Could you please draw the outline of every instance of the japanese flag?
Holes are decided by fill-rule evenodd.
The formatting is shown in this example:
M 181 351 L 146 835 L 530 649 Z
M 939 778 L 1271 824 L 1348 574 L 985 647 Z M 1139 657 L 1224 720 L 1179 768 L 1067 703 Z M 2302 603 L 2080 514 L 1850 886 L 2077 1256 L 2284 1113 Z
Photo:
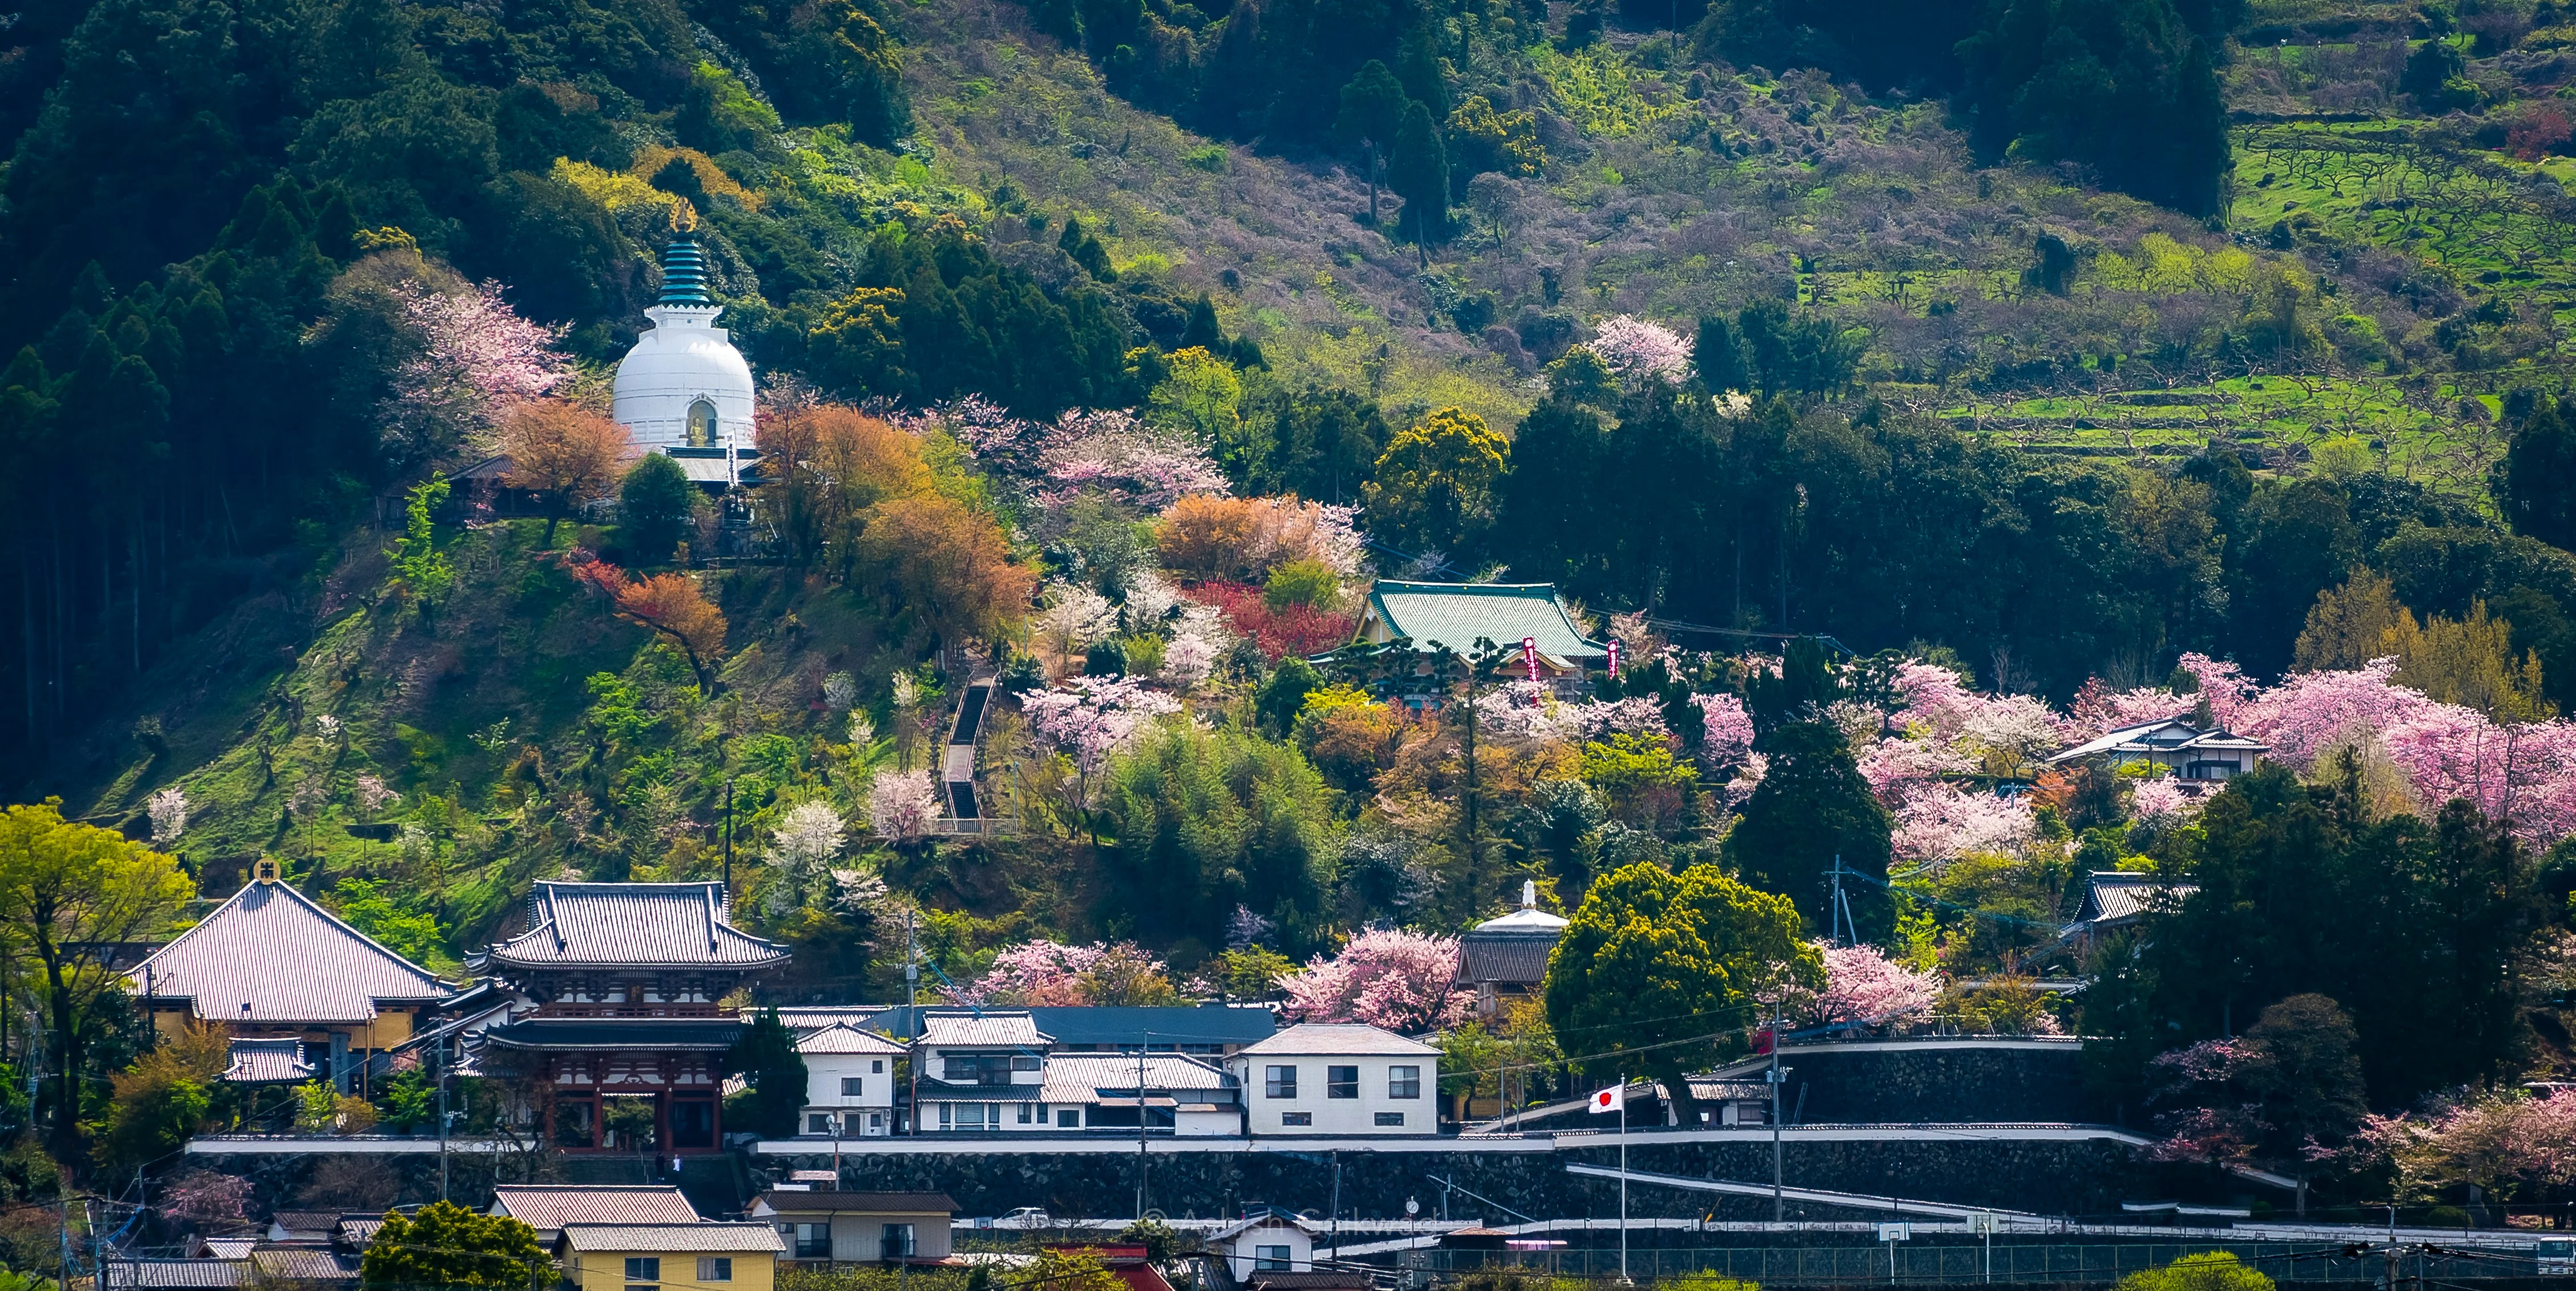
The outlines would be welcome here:
M 1590 1112 L 1597 1114 L 1604 1114 L 1624 1111 L 1625 1084 L 1596 1091 L 1590 1098 Z

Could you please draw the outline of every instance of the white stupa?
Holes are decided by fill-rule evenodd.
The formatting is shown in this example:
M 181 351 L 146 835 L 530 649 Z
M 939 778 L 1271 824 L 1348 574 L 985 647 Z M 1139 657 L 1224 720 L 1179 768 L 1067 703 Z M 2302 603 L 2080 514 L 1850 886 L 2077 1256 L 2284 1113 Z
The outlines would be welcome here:
M 750 368 L 725 331 L 712 325 L 722 309 L 706 288 L 704 255 L 691 234 L 684 232 L 664 251 L 664 284 L 656 305 L 644 311 L 654 322 L 620 363 L 614 385 L 613 418 L 628 429 L 638 445 L 679 458 L 692 479 L 704 484 L 738 484 L 743 463 L 755 456 L 753 430 L 755 387 Z

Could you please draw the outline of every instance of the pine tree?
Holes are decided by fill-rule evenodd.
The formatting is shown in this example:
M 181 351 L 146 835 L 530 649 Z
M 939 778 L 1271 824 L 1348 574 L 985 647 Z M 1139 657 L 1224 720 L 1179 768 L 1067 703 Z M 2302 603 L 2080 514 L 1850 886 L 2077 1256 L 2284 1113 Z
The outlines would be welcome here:
M 1389 168 L 1389 187 L 1404 200 L 1403 217 L 1417 243 L 1428 244 L 1446 235 L 1447 223 L 1448 169 L 1445 148 L 1430 109 L 1420 101 L 1407 102 L 1399 125 Z
M 749 1088 L 728 1102 L 727 1119 L 734 1127 L 778 1138 L 794 1134 L 807 1091 L 808 1074 L 793 1033 L 785 1027 L 774 1008 L 764 1011 L 745 1029 L 725 1058 L 725 1075 L 743 1075 Z
M 1370 192 L 1370 219 L 1373 227 L 1377 223 L 1379 176 L 1402 123 L 1408 99 L 1403 86 L 1382 60 L 1370 59 L 1340 92 L 1340 112 L 1333 130 L 1338 143 L 1363 151 Z
M 1702 316 L 1698 321 L 1693 354 L 1697 374 L 1704 389 L 1713 394 L 1730 390 L 1743 391 L 1752 387 L 1742 347 L 1735 332 L 1721 316 Z
M 2498 501 L 2515 532 L 2564 548 L 2576 548 L 2576 430 L 2568 425 L 2564 410 L 2556 401 L 2542 401 L 2514 433 L 2504 464 Z

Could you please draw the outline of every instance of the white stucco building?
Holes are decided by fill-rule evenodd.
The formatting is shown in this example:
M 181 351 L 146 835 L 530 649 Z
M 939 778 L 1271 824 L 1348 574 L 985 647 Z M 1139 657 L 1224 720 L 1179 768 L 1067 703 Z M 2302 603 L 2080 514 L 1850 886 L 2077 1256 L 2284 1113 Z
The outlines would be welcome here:
M 1435 1134 L 1437 1130 L 1437 1048 L 1367 1025 L 1307 1023 L 1289 1027 L 1271 1038 L 1238 1051 L 1227 1061 L 1240 1081 L 1247 1109 L 1247 1130 L 1253 1137 L 1386 1137 Z
M 714 320 L 723 310 L 706 287 L 704 254 L 692 236 L 684 233 L 663 253 L 664 283 L 657 303 L 645 311 L 654 324 L 621 361 L 615 378 L 612 417 L 629 430 L 638 446 L 671 454 L 704 483 L 734 483 L 741 462 L 753 456 L 755 387 L 749 364 Z
M 1253 1214 L 1208 1234 L 1206 1241 L 1209 1249 L 1226 1259 L 1236 1282 L 1247 1282 L 1257 1273 L 1312 1273 L 1316 1229 L 1302 1218 L 1270 1212 Z
M 808 1070 L 809 1086 L 801 1129 L 804 1134 L 846 1137 L 877 1137 L 891 1134 L 894 1124 L 900 1060 L 908 1051 L 905 1045 L 854 1026 L 838 1024 L 808 1033 L 799 1040 L 798 1049 Z

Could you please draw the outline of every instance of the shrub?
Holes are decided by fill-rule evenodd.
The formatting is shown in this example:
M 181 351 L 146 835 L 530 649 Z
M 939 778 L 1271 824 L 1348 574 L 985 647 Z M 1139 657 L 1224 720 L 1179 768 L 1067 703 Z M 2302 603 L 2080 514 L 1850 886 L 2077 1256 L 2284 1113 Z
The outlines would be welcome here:
M 2118 1282 L 2116 1291 L 2272 1291 L 2274 1282 L 2260 1271 L 2244 1266 L 2233 1252 L 2210 1251 L 2187 1255 L 2165 1266 L 2132 1274 Z
M 1264 586 L 1264 604 L 1275 613 L 1297 605 L 1329 610 L 1339 598 L 1340 587 L 1338 578 L 1332 569 L 1317 561 L 1301 559 L 1285 562 L 1273 568 Z

